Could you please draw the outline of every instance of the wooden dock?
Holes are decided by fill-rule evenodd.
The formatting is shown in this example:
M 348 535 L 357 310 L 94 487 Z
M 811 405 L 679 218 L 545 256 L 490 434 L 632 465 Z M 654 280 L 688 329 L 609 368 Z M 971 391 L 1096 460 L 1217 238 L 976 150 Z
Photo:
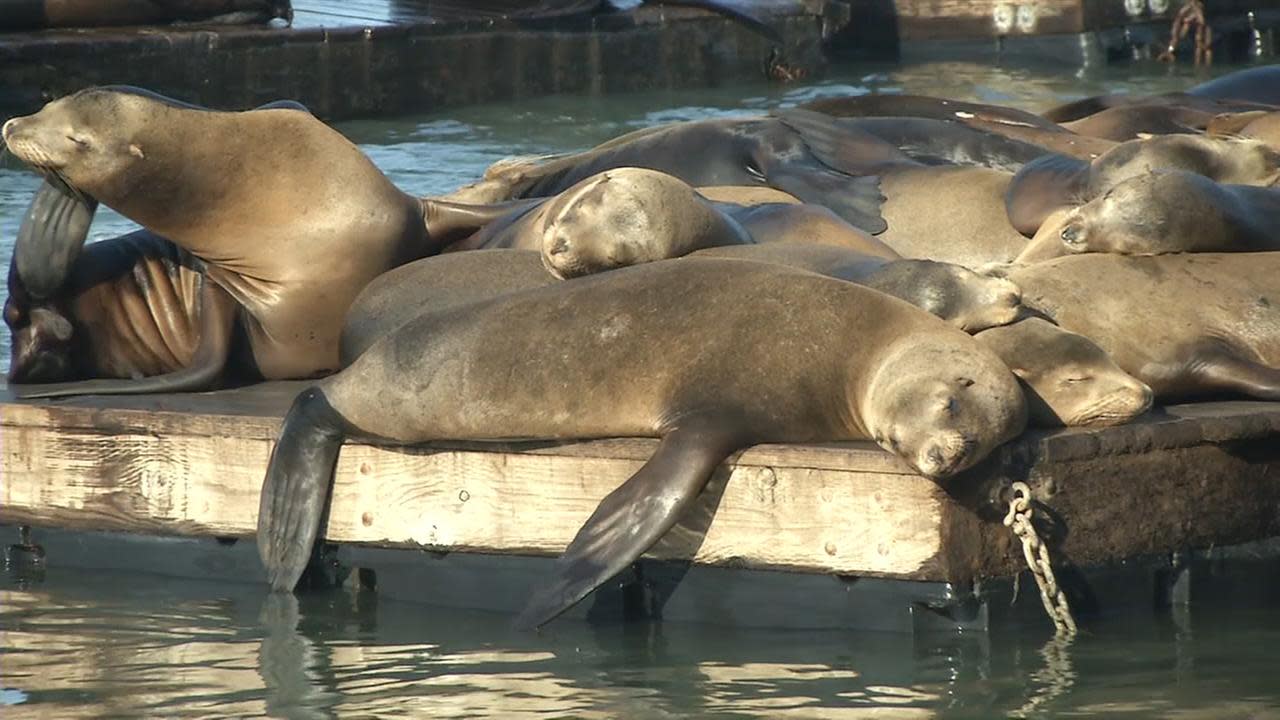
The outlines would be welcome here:
M 293 26 L 171 26 L 61 30 L 0 34 L 0 118 L 34 111 L 48 100 L 90 85 L 121 83 L 139 85 L 190 102 L 221 108 L 246 108 L 283 98 L 299 100 L 325 120 L 409 114 L 461 105 L 565 93 L 597 93 L 704 87 L 765 79 L 773 66 L 802 75 L 816 75 L 826 63 L 822 48 L 825 24 L 847 16 L 846 7 L 812 0 L 735 0 L 777 29 L 783 40 L 780 46 L 726 17 L 695 8 L 644 6 L 629 12 L 536 19 L 507 19 L 480 14 L 442 16 L 429 0 L 295 0 Z
M 1280 403 L 1222 402 L 1170 407 L 1137 424 L 1105 429 L 1029 433 L 944 487 L 914 474 L 896 458 L 866 443 L 807 446 L 763 445 L 736 454 L 717 475 L 691 518 L 649 555 L 656 559 L 692 561 L 693 565 L 943 584 L 963 590 L 982 580 L 1010 576 L 1024 568 L 1019 547 L 1002 523 L 1011 481 L 1021 480 L 1033 487 L 1044 535 L 1065 567 L 1096 567 L 1132 558 L 1280 537 Z M 281 418 L 302 383 L 273 383 L 250 388 L 192 395 L 16 402 L 6 389 L 0 397 L 0 524 L 187 537 L 243 538 L 254 534 L 260 485 Z M 340 454 L 327 540 L 353 548 L 399 548 L 489 556 L 553 556 L 561 551 L 600 499 L 638 468 L 656 446 L 652 439 L 619 439 L 586 442 L 498 444 L 446 443 L 408 448 L 349 442 Z M 430 564 L 421 554 L 409 554 L 403 565 Z

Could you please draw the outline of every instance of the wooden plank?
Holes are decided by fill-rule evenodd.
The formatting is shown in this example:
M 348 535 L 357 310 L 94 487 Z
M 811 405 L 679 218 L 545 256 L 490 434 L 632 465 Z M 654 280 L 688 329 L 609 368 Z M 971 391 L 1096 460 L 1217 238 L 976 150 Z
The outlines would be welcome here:
M 1276 403 L 1238 402 L 1176 406 L 1132 426 L 1028 433 L 944 488 L 914 474 L 896 458 L 866 443 L 801 446 L 762 445 L 738 453 L 721 469 L 690 520 L 650 554 L 655 558 L 690 559 L 703 564 L 954 582 L 1017 571 L 1022 561 L 1000 522 L 1008 482 L 1026 479 L 1052 507 L 1066 533 L 1063 549 L 1070 561 L 1094 563 L 1197 544 L 1236 542 L 1280 534 L 1280 404 Z M 246 389 L 191 395 L 17 402 L 0 390 L 0 522 L 194 536 L 249 536 L 254 532 L 259 487 L 282 414 L 303 383 L 273 383 Z M 371 546 L 507 554 L 553 555 L 560 552 L 600 499 L 629 476 L 654 450 L 652 439 L 613 439 L 570 443 L 441 443 L 410 448 L 349 442 L 341 452 L 327 536 L 331 541 Z M 1141 513 L 1137 522 L 1115 508 Z

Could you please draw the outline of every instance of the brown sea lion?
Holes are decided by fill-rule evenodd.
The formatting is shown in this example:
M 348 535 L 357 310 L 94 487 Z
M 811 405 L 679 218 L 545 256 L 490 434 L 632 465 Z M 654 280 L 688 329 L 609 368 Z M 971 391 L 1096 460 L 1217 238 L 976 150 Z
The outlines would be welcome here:
M 1110 108 L 1077 120 L 1061 125 L 1077 134 L 1119 142 L 1159 135 L 1202 133 L 1216 114 L 1212 112 L 1179 106 L 1148 104 L 1134 104 Z
M 812 242 L 850 248 L 866 254 L 897 258 L 896 252 L 873 237 L 841 220 L 826 208 L 809 204 L 753 202 L 763 199 L 755 188 L 742 188 L 738 193 L 724 186 L 713 190 L 714 196 L 750 199 L 754 204 L 716 203 L 674 176 L 642 168 L 623 167 L 593 175 L 535 208 L 519 210 L 490 224 L 452 249 L 527 249 L 540 251 L 549 272 L 563 279 L 651 261 L 680 257 L 701 248 L 762 242 Z
M 1181 91 L 1153 95 L 1131 94 L 1111 94 L 1088 97 L 1053 107 L 1041 113 L 1040 117 L 1059 124 L 1065 124 L 1077 121 L 1110 109 L 1131 106 L 1149 106 L 1166 107 L 1176 111 L 1184 109 L 1214 114 L 1268 109 L 1275 107 L 1265 103 L 1195 96 Z
M 616 270 L 442 312 L 427 312 L 374 343 L 349 367 L 302 392 L 287 415 L 269 464 L 260 502 L 258 543 L 272 588 L 287 591 L 295 585 L 319 533 L 338 452 L 348 434 L 406 443 L 440 440 L 558 439 L 639 436 L 663 438 L 654 455 L 639 471 L 603 500 L 558 561 L 554 579 L 535 594 L 517 622 L 527 628 L 546 623 L 638 558 L 678 522 L 719 465 L 737 450 L 762 442 L 812 442 L 872 439 L 930 478 L 946 478 L 969 467 L 1022 430 L 1027 416 L 1023 391 L 999 358 L 963 332 L 902 301 L 851 283 L 766 263 L 685 257 Z
M 1218 136 L 1251 138 L 1264 142 L 1273 149 L 1280 150 L 1280 111 L 1253 111 L 1241 113 L 1232 113 L 1217 115 L 1207 125 L 1206 132 L 1211 135 Z
M 1151 389 L 1116 365 L 1103 349 L 1084 336 L 1070 332 L 1042 319 L 1033 317 L 977 333 L 974 337 L 994 351 L 1023 383 L 1027 396 L 1030 425 L 1040 427 L 1106 426 L 1127 423 L 1150 409 L 1154 396 Z
M 31 30 L 46 28 L 88 28 L 110 26 L 149 25 L 180 22 L 235 24 L 265 23 L 278 17 L 291 22 L 293 13 L 290 0 L 177 0 L 161 2 L 149 0 L 17 0 L 4 3 L 4 12 L 0 17 L 0 31 Z
M 1066 213 L 1060 220 L 1056 237 L 1046 232 L 1038 235 L 1017 262 L 1030 262 L 1070 253 L 1113 253 L 1131 255 L 1150 255 L 1185 252 L 1249 252 L 1280 250 L 1280 189 L 1218 183 L 1199 174 L 1177 171 L 1162 171 L 1135 176 L 1121 182 L 1102 195 Z
M 396 189 L 356 146 L 295 105 L 240 112 L 217 112 L 179 103 L 135 88 L 88 89 L 52 102 L 35 115 L 11 119 L 3 127 L 2 136 L 13 154 L 52 179 L 50 187 L 63 193 L 45 203 L 59 209 L 45 215 L 59 218 L 80 203 L 82 215 L 90 202 L 101 201 L 202 261 L 200 272 L 236 301 L 256 374 L 269 379 L 311 377 L 338 368 L 338 336 L 348 304 L 369 280 L 389 268 L 437 250 L 442 244 L 471 232 L 484 220 L 470 207 L 461 213 L 460 229 L 443 227 L 451 212 L 443 203 L 429 207 Z M 35 230 L 43 239 L 15 257 L 16 263 L 45 247 L 51 268 L 43 274 L 58 278 L 66 263 L 51 258 L 73 256 L 87 233 L 87 223 L 79 223 L 73 232 Z M 172 378 L 176 383 L 147 382 L 147 391 L 199 389 L 190 373 Z M 135 392 L 144 386 L 127 381 L 93 384 L 93 392 Z M 41 395 L 76 393 L 75 386 L 25 389 Z M 25 283 L 34 271 L 28 261 L 18 274 Z
M 1141 257 L 1101 254 L 1075 255 L 1010 269 L 1007 276 L 1023 290 L 1023 304 L 1068 330 L 1086 336 L 1102 347 L 1117 365 L 1152 388 L 1159 400 L 1232 395 L 1280 401 L 1280 252 L 1255 253 L 1189 253 Z
M 1004 197 L 1009 222 L 1026 237 L 1035 235 L 1046 218 L 1057 210 L 1080 205 L 1104 193 L 1125 179 L 1157 170 L 1182 170 L 1203 175 L 1218 182 L 1261 186 L 1273 184 L 1280 173 L 1280 153 L 1257 140 L 1206 137 L 1191 135 L 1168 135 L 1122 143 L 1089 164 L 1059 155 L 1048 155 L 1029 163 L 1016 173 Z

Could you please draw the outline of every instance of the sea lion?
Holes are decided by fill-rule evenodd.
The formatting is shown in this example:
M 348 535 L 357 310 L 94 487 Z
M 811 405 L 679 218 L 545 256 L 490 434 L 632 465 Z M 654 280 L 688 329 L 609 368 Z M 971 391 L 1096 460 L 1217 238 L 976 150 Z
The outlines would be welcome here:
M 547 269 L 558 278 L 569 278 L 652 261 L 682 256 L 702 248 L 763 242 L 809 242 L 835 245 L 882 257 L 898 257 L 892 249 L 820 206 L 791 203 L 758 203 L 747 205 L 711 202 L 704 195 L 672 175 L 643 168 L 624 167 L 606 171 L 587 178 L 535 208 L 519 210 L 484 227 L 475 235 L 449 249 L 527 249 L 540 251 Z M 721 186 L 714 194 L 721 197 L 745 196 L 753 200 L 760 199 L 754 188 L 743 188 L 739 194 Z
M 1195 97 L 1223 101 L 1241 101 L 1280 106 L 1280 65 L 1263 65 L 1233 72 L 1199 84 L 1186 90 L 1186 94 Z
M 710 257 L 774 263 L 860 284 L 914 304 L 968 333 L 1014 321 L 1018 315 L 1020 290 L 1007 280 L 979 275 L 960 266 L 923 260 L 891 259 L 841 247 L 796 243 L 770 243 L 711 248 L 694 252 L 691 257 Z M 559 280 L 546 270 L 537 251 L 491 249 L 448 254 L 416 261 L 387 272 L 370 282 L 352 304 L 341 337 L 341 361 L 346 367 L 378 339 L 425 311 L 439 312 L 524 290 L 555 284 Z
M 843 118 L 851 125 L 897 145 L 913 158 L 937 157 L 953 163 L 975 165 L 1014 171 L 1019 165 L 1040 154 L 1053 152 L 1088 160 L 1110 149 L 1113 143 L 1100 138 L 1078 135 L 1049 120 L 1018 109 L 923 96 L 875 94 L 821 99 L 802 104 L 800 108 Z
M 1089 164 L 1060 155 L 1048 155 L 1029 163 L 1014 175 L 1004 198 L 1009 222 L 1025 236 L 1034 236 L 1046 217 L 1060 209 L 1079 205 L 1099 196 L 1126 179 L 1156 170 L 1183 170 L 1200 174 L 1218 182 L 1261 186 L 1273 184 L 1280 175 L 1280 153 L 1257 140 L 1207 137 L 1191 135 L 1168 135 L 1122 143 Z
M 107 3 L 100 0 L 20 0 L 5 3 L 5 13 L 0 18 L 0 31 L 32 30 L 46 28 L 88 28 L 110 26 L 149 25 L 185 22 L 229 24 L 244 24 L 265 23 L 278 17 L 291 23 L 293 14 L 290 0 L 188 0 L 157 2 L 150 0 L 113 0 Z
M 1041 261 L 1049 257 L 1071 253 L 1114 253 L 1130 255 L 1150 255 L 1185 252 L 1253 252 L 1280 249 L 1280 190 L 1255 186 L 1222 184 L 1198 174 L 1178 171 L 1161 171 L 1135 176 L 1121 182 L 1102 195 L 1064 214 L 1056 238 L 1046 233 L 1038 235 L 1017 262 Z
M 1111 94 L 1088 97 L 1053 107 L 1041 113 L 1040 117 L 1059 124 L 1068 124 L 1114 108 L 1133 106 L 1150 106 L 1165 107 L 1175 111 L 1190 110 L 1214 114 L 1255 110 L 1275 109 L 1273 105 L 1248 101 L 1203 97 L 1180 92 L 1172 92 L 1153 95 L 1125 94 Z
M 767 243 L 763 244 L 715 247 L 693 252 L 692 257 L 711 257 L 766 262 L 809 271 L 862 285 L 903 300 L 924 310 L 969 333 L 1013 322 L 1020 313 L 1020 289 L 1005 279 L 981 275 L 960 265 L 929 260 L 884 257 L 864 254 L 847 248 L 799 243 Z
M 1230 113 L 1218 115 L 1211 119 L 1206 128 L 1208 135 L 1218 136 L 1251 138 L 1264 142 L 1273 149 L 1280 150 L 1280 111 L 1251 111 L 1242 113 Z
M 1096 343 L 1081 335 L 1067 331 L 1043 319 L 1032 317 L 1014 323 L 977 332 L 974 337 L 994 351 L 1022 382 L 1027 395 L 1030 426 L 1041 427 L 1107 426 L 1127 423 L 1150 409 L 1155 395 L 1149 387 L 1124 371 Z
M 363 435 L 405 444 L 439 440 L 557 439 L 638 436 L 662 438 L 653 458 L 599 505 L 557 563 L 554 579 L 535 594 L 517 622 L 526 628 L 545 624 L 639 557 L 679 520 L 718 466 L 736 450 L 762 442 L 817 442 L 871 438 L 929 478 L 946 478 L 969 467 L 1024 429 L 1026 404 L 1015 377 L 993 353 L 966 334 L 908 303 L 851 283 L 765 263 L 683 257 L 626 268 L 510 295 L 444 312 L 427 312 L 374 343 L 351 366 L 303 391 L 290 409 L 271 457 L 261 495 L 258 534 L 260 552 L 273 589 L 290 591 L 300 575 L 319 532 L 338 452 L 347 435 Z
M 1101 254 L 1075 255 L 1009 269 L 1007 276 L 1023 290 L 1023 304 L 1067 330 L 1084 335 L 1104 349 L 1117 365 L 1152 388 L 1160 401 L 1219 395 L 1240 395 L 1259 399 L 1280 400 L 1280 260 L 1280 252 L 1254 253 L 1188 253 L 1141 257 Z
M 1199 133 L 1203 132 L 1216 113 L 1176 105 L 1146 104 L 1133 104 L 1109 108 L 1083 118 L 1061 124 L 1066 128 L 1077 134 L 1119 142 L 1159 135 Z
M 64 192 L 49 203 L 61 208 L 101 201 L 203 261 L 200 271 L 234 299 L 240 311 L 255 374 L 268 379 L 311 377 L 338 368 L 338 337 L 347 306 L 368 281 L 389 268 L 434 252 L 446 243 L 474 231 L 494 209 L 462 208 L 455 228 L 450 205 L 424 203 L 398 190 L 354 145 L 295 104 L 238 112 L 219 112 L 188 105 L 135 88 L 109 87 L 88 89 L 47 104 L 39 113 L 5 122 L 1 135 L 14 155 L 52 179 L 50 187 Z M 47 247 L 51 256 L 73 256 L 87 234 L 87 222 L 39 234 L 44 239 L 28 248 Z M 94 392 L 133 392 L 141 386 L 125 381 L 113 384 L 96 383 Z M 25 394 L 74 393 L 74 387 L 25 389 Z M 170 391 L 198 389 L 190 384 L 158 385 L 153 381 L 146 386 Z M 32 271 L 29 264 L 18 273 L 26 281 Z M 58 277 L 56 267 L 45 274 Z
M 767 185 L 807 202 L 830 208 L 853 226 L 874 234 L 885 229 L 878 210 L 881 201 L 874 172 L 883 162 L 911 162 L 897 148 L 873 136 L 848 128 L 840 128 L 833 119 L 815 114 L 818 119 L 798 130 L 778 117 L 766 116 L 685 122 L 640 129 L 583 152 L 556 157 L 539 163 L 506 163 L 501 170 L 489 169 L 484 179 L 440 199 L 479 204 L 510 200 L 554 196 L 601 172 L 622 167 L 636 167 L 665 172 L 693 186 Z M 804 135 L 815 126 L 826 135 L 815 139 Z M 828 149 L 820 159 L 810 147 L 816 144 Z

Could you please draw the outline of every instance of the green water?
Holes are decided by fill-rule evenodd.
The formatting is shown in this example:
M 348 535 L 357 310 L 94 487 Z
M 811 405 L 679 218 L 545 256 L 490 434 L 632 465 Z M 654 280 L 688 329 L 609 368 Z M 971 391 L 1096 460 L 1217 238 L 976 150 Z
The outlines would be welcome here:
M 145 717 L 619 717 L 903 718 L 964 717 L 1280 718 L 1280 606 L 1271 601 L 1224 610 L 1113 614 L 1087 620 L 1085 634 L 1067 648 L 1049 641 L 1048 627 L 921 636 L 887 633 L 741 630 L 670 623 L 596 627 L 579 620 L 561 620 L 542 636 L 509 632 L 506 616 L 437 609 L 340 590 L 292 600 L 271 599 L 256 586 L 64 568 L 53 556 L 47 573 L 38 580 L 17 572 L 0 576 L 0 718 Z M 454 110 L 434 115 L 340 124 L 405 191 L 423 195 L 447 191 L 476 178 L 488 164 L 505 156 L 575 150 L 651 123 L 760 111 L 837 93 L 906 91 L 1010 104 L 1033 110 L 1100 92 L 1156 92 L 1181 88 L 1201 80 L 1188 67 L 1128 66 L 1082 73 L 1064 66 L 1020 67 L 938 63 L 909 66 L 863 66 L 840 69 L 821 81 L 792 87 L 763 85 L 601 98 L 559 97 Z M 6 257 L 37 178 L 10 160 L 0 163 L 0 257 Z M 131 230 L 130 222 L 104 210 L 94 224 L 94 240 Z M 8 365 L 8 335 L 0 332 L 0 364 Z

